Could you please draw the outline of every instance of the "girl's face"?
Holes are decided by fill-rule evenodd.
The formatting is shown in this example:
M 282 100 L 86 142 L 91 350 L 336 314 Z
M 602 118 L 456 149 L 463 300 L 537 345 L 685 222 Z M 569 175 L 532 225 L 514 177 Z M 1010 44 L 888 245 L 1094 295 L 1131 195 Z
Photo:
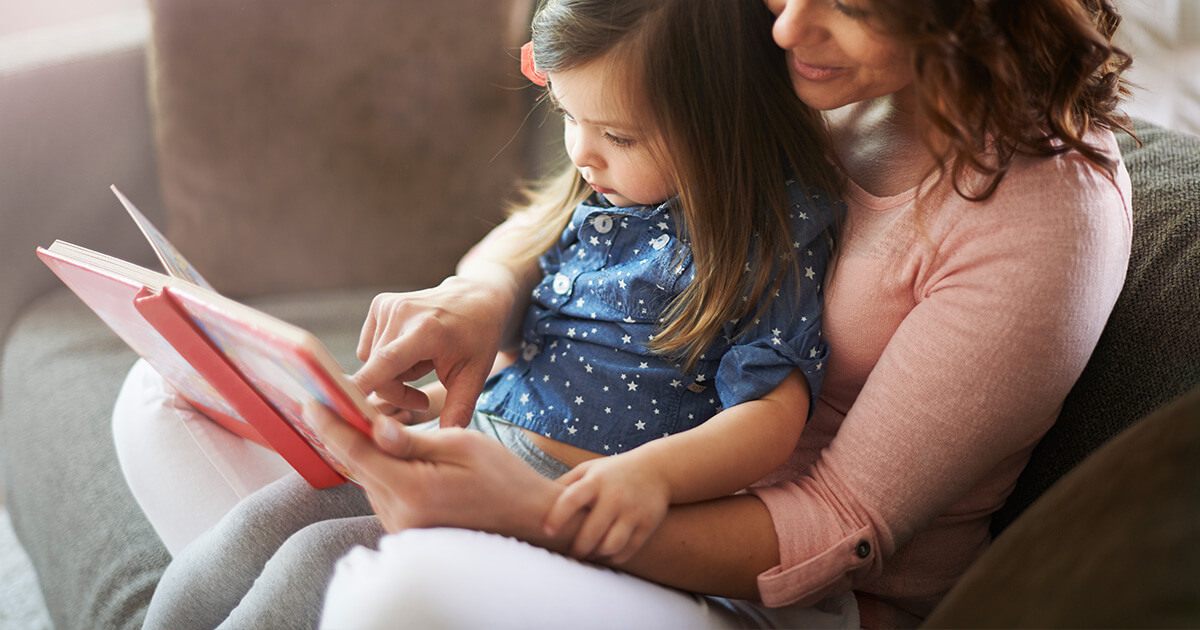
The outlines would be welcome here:
M 647 134 L 620 96 L 625 86 L 615 79 L 611 64 L 603 58 L 569 70 L 548 73 L 551 97 L 564 116 L 564 142 L 568 155 L 585 180 L 611 203 L 619 207 L 661 204 L 675 193 L 670 173 L 659 157 L 665 153 L 655 150 L 659 141 L 656 134 Z
M 765 0 L 769 9 L 776 17 L 772 32 L 775 42 L 785 50 L 795 91 L 802 101 L 817 110 L 828 110 L 895 93 L 911 85 L 914 79 L 907 47 L 870 26 L 870 0 Z

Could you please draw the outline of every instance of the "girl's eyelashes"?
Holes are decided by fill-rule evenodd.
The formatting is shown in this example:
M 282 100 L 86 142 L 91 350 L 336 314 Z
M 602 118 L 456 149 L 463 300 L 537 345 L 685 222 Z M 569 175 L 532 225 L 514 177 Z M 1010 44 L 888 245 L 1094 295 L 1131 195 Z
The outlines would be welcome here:
M 562 116 L 565 121 L 573 124 L 575 120 L 570 113 L 563 109 L 556 99 L 555 100 L 551 94 L 549 101 L 551 110 L 554 114 Z
M 631 148 L 635 143 L 634 139 L 616 136 L 609 132 L 604 132 L 604 138 L 615 147 L 620 148 Z
M 869 16 L 869 12 L 864 9 L 850 5 L 840 0 L 829 0 L 829 4 L 837 11 L 853 19 L 862 19 Z

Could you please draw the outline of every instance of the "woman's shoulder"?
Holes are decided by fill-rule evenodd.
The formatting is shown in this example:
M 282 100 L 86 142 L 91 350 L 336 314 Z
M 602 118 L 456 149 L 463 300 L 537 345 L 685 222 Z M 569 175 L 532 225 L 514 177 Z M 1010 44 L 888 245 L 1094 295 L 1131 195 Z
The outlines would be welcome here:
M 1111 166 L 1106 167 L 1091 160 L 1077 150 L 1067 150 L 1051 156 L 1019 155 L 1015 157 L 1006 175 L 988 201 L 1015 216 L 1027 216 L 1050 229 L 1119 224 L 1131 230 L 1132 222 L 1130 180 L 1113 133 L 1107 130 L 1095 130 L 1083 138 L 1092 147 L 1111 160 Z
M 1121 176 L 1126 173 L 1114 132 L 1098 128 L 1086 134 L 1083 139 L 1087 145 L 1112 162 L 1112 167 L 1108 168 L 1090 160 L 1078 150 L 1068 149 L 1050 156 L 1022 153 L 1018 153 L 1014 158 L 1005 179 L 1033 181 L 1046 180 L 1056 181 L 1069 191 L 1088 190 L 1098 187 L 1102 190 L 1119 190 Z
M 1078 151 L 1070 149 L 1053 155 L 1017 154 L 1013 159 L 1007 171 L 990 195 L 978 200 L 964 198 L 960 191 L 970 195 L 984 188 L 982 175 L 970 177 L 955 190 L 946 176 L 938 183 L 938 189 L 921 195 L 924 212 L 952 223 L 968 222 L 1023 221 L 1027 228 L 1061 229 L 1065 226 L 1096 221 L 1125 223 L 1131 226 L 1130 185 L 1129 178 L 1113 133 L 1099 129 L 1084 136 L 1089 145 L 1112 160 L 1111 168 L 1097 164 Z

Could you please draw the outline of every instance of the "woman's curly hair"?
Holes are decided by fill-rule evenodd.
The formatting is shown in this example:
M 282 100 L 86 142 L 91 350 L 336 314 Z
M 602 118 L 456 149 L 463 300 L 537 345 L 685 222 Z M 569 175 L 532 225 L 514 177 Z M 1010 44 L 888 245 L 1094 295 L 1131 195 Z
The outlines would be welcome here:
M 1113 44 L 1112 37 L 1121 19 L 1111 0 L 872 0 L 872 25 L 911 46 L 919 106 L 925 122 L 924 141 L 943 164 L 948 164 L 955 190 L 965 198 L 979 200 L 990 196 L 1006 173 L 1015 154 L 1053 155 L 1074 149 L 1101 168 L 1111 171 L 1117 167 L 1114 159 L 1086 143 L 1085 134 L 1097 128 L 1130 131 L 1130 120 L 1116 108 L 1129 91 L 1121 75 L 1131 64 L 1131 56 Z M 963 188 L 972 172 L 983 176 L 982 185 Z

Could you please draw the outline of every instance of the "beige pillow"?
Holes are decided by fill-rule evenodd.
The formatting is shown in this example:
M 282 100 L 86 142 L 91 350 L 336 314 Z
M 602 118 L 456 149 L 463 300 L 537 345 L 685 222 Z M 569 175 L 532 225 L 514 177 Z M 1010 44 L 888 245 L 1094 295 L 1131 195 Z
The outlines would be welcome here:
M 169 236 L 210 281 L 230 295 L 366 285 L 429 286 L 443 279 L 467 248 L 500 220 L 503 203 L 525 170 L 525 141 L 521 131 L 531 92 L 520 75 L 517 51 L 527 31 L 529 0 L 459 0 L 455 2 L 347 0 L 149 0 L 152 15 L 151 94 Z

